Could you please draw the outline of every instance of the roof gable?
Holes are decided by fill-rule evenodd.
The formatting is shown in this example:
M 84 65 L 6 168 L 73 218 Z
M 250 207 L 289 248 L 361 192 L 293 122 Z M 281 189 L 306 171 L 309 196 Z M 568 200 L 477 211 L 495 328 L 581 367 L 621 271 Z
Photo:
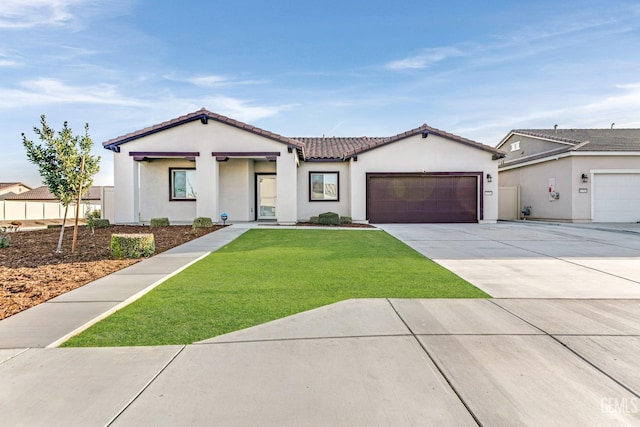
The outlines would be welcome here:
M 175 127 L 198 120 L 204 125 L 208 124 L 209 120 L 216 121 L 282 143 L 295 148 L 301 151 L 304 149 L 304 145 L 298 141 L 265 130 L 212 112 L 202 108 L 201 110 L 167 121 L 136 131 L 117 137 L 102 143 L 104 148 L 116 152 L 120 151 L 119 146 L 128 142 L 156 133 Z
M 409 138 L 417 135 L 421 135 L 426 138 L 430 134 L 437 135 L 446 139 L 492 153 L 495 159 L 504 157 L 505 153 L 499 149 L 431 127 L 425 124 L 417 128 L 389 137 L 335 137 L 329 138 L 299 137 L 293 138 L 305 144 L 307 156 L 305 160 L 345 160 L 371 150 Z
M 198 120 L 204 125 L 212 120 L 250 132 L 287 145 L 296 149 L 300 158 L 304 160 L 317 161 L 335 161 L 346 160 L 361 153 L 420 134 L 426 137 L 430 134 L 437 135 L 446 139 L 492 153 L 495 160 L 505 156 L 504 152 L 496 148 L 431 127 L 425 124 L 417 128 L 389 137 L 302 137 L 290 138 L 214 113 L 202 108 L 201 110 L 108 140 L 102 144 L 104 148 L 116 152 L 120 151 L 120 145 L 175 127 Z

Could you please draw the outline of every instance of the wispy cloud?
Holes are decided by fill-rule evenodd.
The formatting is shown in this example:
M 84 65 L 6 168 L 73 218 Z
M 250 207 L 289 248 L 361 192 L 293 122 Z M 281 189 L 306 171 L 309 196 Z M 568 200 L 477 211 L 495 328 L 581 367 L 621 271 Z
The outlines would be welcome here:
M 205 88 L 226 86 L 245 85 L 262 84 L 267 82 L 264 80 L 259 80 L 243 79 L 221 75 L 210 74 L 208 75 L 200 75 L 184 77 L 179 77 L 169 74 L 164 76 L 165 79 L 176 82 L 188 83 L 200 87 L 207 87 Z
M 23 28 L 29 28 L 39 26 L 55 26 L 62 25 L 72 20 L 74 17 L 72 10 L 74 6 L 85 4 L 89 0 L 3 0 L 0 3 L 0 28 L 18 29 Z
M 456 47 L 438 47 L 434 48 L 428 48 L 415 55 L 407 57 L 403 59 L 392 61 L 384 65 L 386 68 L 394 70 L 406 70 L 425 69 L 438 62 L 440 62 L 453 57 L 460 57 L 466 54 L 460 49 Z
M 47 78 L 35 79 L 19 83 L 20 88 L 0 88 L 0 108 L 13 108 L 17 105 L 23 106 L 32 105 L 73 104 L 72 103 L 102 105 L 125 106 L 141 106 L 146 104 L 138 100 L 121 95 L 116 86 L 104 83 L 87 86 L 72 86 L 55 79 Z

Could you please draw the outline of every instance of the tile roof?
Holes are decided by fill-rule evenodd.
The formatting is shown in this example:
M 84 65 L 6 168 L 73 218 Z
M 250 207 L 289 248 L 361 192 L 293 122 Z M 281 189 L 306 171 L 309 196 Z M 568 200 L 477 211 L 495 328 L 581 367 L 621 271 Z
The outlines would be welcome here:
M 18 200 L 22 201 L 37 200 L 56 200 L 55 196 L 50 192 L 47 186 L 42 186 L 23 193 L 10 196 L 4 200 Z M 100 200 L 100 186 L 91 186 L 88 192 L 86 192 L 82 198 L 82 200 Z
M 22 187 L 30 188 L 30 187 L 20 182 L 16 182 L 4 183 L 0 182 L 0 190 L 11 187 L 19 185 L 24 186 Z
M 640 129 L 523 129 L 513 130 L 499 143 L 498 148 L 505 143 L 510 136 L 515 134 L 540 138 L 563 143 L 564 145 L 554 149 L 504 162 L 498 167 L 505 167 L 519 164 L 572 152 L 640 152 Z
M 513 130 L 509 134 L 515 133 L 525 135 L 544 138 L 574 145 L 576 151 L 640 151 L 640 129 L 627 129 L 622 128 L 618 129 L 529 129 Z
M 304 160 L 340 160 L 347 159 L 363 152 L 425 132 L 431 133 L 445 138 L 493 153 L 496 158 L 504 157 L 505 153 L 499 149 L 486 145 L 425 125 L 400 134 L 389 137 L 298 137 L 292 138 L 273 133 L 257 127 L 214 113 L 202 108 L 201 110 L 130 133 L 108 140 L 102 144 L 104 148 L 118 152 L 120 145 L 139 138 L 193 121 L 200 120 L 204 123 L 210 119 L 286 144 L 297 149 L 299 157 Z
M 499 149 L 431 127 L 425 124 L 417 128 L 389 137 L 333 137 L 329 138 L 299 137 L 293 138 L 304 143 L 306 147 L 307 159 L 313 160 L 316 159 L 346 159 L 367 151 L 420 134 L 424 132 L 435 135 L 486 151 L 493 153 L 496 158 L 500 158 L 504 157 L 505 153 Z
M 102 143 L 103 147 L 115 151 L 119 151 L 119 145 L 152 134 L 193 121 L 200 120 L 204 125 L 209 120 L 213 120 L 259 135 L 288 145 L 294 147 L 299 150 L 303 150 L 304 146 L 299 142 L 294 140 L 236 120 L 211 112 L 204 108 L 195 112 L 130 133 L 114 138 Z

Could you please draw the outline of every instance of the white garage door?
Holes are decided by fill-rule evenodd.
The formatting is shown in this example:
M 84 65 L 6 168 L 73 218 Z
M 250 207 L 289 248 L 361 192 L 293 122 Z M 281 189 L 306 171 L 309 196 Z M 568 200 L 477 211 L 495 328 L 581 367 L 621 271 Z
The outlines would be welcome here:
M 614 174 L 606 173 L 596 173 L 594 176 L 593 191 L 593 221 L 598 222 L 636 222 L 640 221 L 640 173 L 618 173 Z

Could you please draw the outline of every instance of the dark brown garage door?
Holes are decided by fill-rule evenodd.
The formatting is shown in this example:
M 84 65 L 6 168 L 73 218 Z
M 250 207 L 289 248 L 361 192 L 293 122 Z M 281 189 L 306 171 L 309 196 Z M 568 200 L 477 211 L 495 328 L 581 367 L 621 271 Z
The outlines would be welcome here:
M 373 223 L 472 223 L 478 221 L 478 174 L 465 175 L 391 174 L 367 174 L 367 213 L 369 221 Z

